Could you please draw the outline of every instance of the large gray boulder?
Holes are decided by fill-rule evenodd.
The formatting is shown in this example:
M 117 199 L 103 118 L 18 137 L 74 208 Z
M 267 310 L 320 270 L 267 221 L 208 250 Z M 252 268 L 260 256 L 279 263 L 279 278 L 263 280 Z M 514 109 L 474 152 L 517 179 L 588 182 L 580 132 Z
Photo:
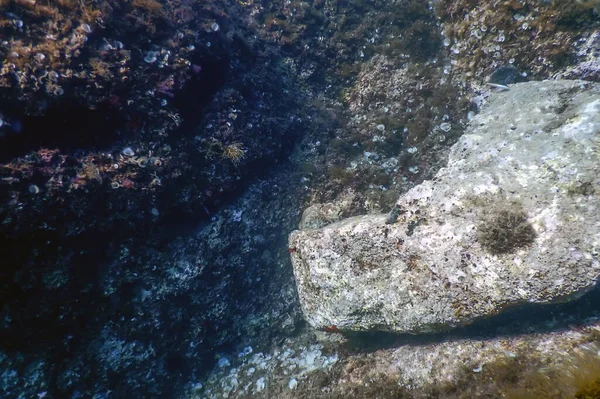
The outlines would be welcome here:
M 524 303 L 547 303 L 574 299 L 594 287 L 600 274 L 598 254 L 600 250 L 600 85 L 581 81 L 546 81 L 516 84 L 507 91 L 494 93 L 480 114 L 473 119 L 465 134 L 451 149 L 447 167 L 441 169 L 433 180 L 424 182 L 400 197 L 391 218 L 387 215 L 369 215 L 347 219 L 321 228 L 293 231 L 288 239 L 303 313 L 313 327 L 328 330 L 355 331 L 378 330 L 411 333 L 440 331 L 498 313 L 511 306 Z

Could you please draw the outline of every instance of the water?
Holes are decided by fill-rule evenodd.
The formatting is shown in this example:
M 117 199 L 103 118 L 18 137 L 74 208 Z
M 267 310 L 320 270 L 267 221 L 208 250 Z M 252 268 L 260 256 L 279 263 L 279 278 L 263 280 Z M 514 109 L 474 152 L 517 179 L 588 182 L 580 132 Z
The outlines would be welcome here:
M 357 215 L 389 213 L 400 195 L 433 177 L 446 163 L 449 150 L 492 94 L 488 82 L 510 87 L 524 76 L 533 81 L 558 77 L 598 81 L 594 2 L 492 2 L 392 0 L 249 2 L 144 0 L 89 2 L 0 3 L 0 116 L 0 211 L 1 283 L 0 396 L 10 398 L 226 397 L 321 397 L 354 391 L 356 397 L 382 397 L 383 393 L 414 395 L 435 377 L 402 368 L 415 382 L 410 390 L 399 373 L 393 353 L 416 357 L 456 349 L 467 368 L 476 370 L 482 360 L 455 348 L 479 345 L 487 348 L 539 337 L 559 343 L 589 340 L 596 322 L 596 291 L 566 305 L 526 306 L 444 333 L 407 336 L 371 331 L 340 336 L 338 326 L 327 326 L 327 332 L 316 332 L 305 320 L 291 263 L 296 250 L 287 240 L 310 205 L 321 204 L 315 223 L 323 225 Z M 496 396 L 515 387 L 488 386 L 476 377 L 487 378 L 485 364 L 479 374 L 455 377 L 451 383 L 480 385 Z M 568 188 L 577 195 L 594 195 L 596 183 Z M 446 365 L 448 358 L 439 354 L 432 367 Z M 500 71 L 516 71 L 510 78 L 495 79 Z M 416 233 L 423 222 L 411 221 Z M 220 359 L 228 359 L 229 366 L 219 367 Z M 237 357 L 251 346 L 253 353 Z

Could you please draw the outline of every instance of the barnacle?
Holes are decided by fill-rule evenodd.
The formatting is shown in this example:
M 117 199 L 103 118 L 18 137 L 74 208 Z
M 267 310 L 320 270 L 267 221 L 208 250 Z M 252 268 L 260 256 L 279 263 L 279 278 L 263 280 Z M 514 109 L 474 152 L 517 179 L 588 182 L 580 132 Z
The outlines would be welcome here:
M 139 167 L 145 168 L 148 164 L 148 158 L 144 156 L 143 156 L 136 159 L 136 163 L 137 163 Z

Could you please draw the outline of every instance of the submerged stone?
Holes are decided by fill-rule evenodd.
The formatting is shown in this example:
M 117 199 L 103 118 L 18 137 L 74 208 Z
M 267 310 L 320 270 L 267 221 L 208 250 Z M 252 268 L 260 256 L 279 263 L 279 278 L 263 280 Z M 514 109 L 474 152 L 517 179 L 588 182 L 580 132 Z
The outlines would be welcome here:
M 400 197 L 396 205 L 398 217 L 394 223 L 386 224 L 387 215 L 370 215 L 351 218 L 316 229 L 293 231 L 289 238 L 294 272 L 304 316 L 313 327 L 329 331 L 389 331 L 403 333 L 435 332 L 470 323 L 477 319 L 493 315 L 519 304 L 542 304 L 575 299 L 594 287 L 600 274 L 600 197 L 600 85 L 579 81 L 547 81 L 515 84 L 510 91 L 495 93 L 480 114 L 474 117 L 466 132 L 451 149 L 447 166 L 439 171 L 433 180 L 426 181 Z

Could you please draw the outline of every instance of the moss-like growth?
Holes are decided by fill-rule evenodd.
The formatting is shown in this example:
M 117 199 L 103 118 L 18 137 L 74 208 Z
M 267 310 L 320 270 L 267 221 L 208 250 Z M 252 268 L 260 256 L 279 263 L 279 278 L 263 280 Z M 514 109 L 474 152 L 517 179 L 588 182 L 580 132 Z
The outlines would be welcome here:
M 385 170 L 376 166 L 368 166 L 361 170 L 356 179 L 352 180 L 360 189 L 365 189 L 369 188 L 373 186 L 379 186 L 388 187 L 392 185 L 393 181 L 392 177 L 387 174 Z M 354 177 L 354 173 L 352 176 Z
M 303 176 L 307 176 L 315 174 L 318 172 L 318 168 L 312 163 L 308 162 L 304 161 L 306 162 L 301 162 L 297 165 L 296 166 L 296 172 Z
M 537 235 L 532 225 L 528 222 L 526 213 L 522 209 L 519 203 L 512 202 L 501 202 L 500 204 L 490 207 L 483 216 L 478 226 L 477 235 L 478 240 L 483 247 L 493 254 L 500 254 L 512 252 L 516 249 L 528 246 L 533 243 Z
M 582 195 L 586 196 L 595 194 L 595 188 L 593 183 L 589 181 L 585 181 L 583 182 L 577 182 L 570 185 L 567 189 L 568 194 L 574 196 L 578 195 Z
M 162 5 L 158 2 L 155 0 L 134 0 L 133 2 L 133 6 L 151 14 L 160 14 L 162 11 Z
M 357 156 L 362 153 L 363 149 L 362 142 L 364 138 L 357 134 L 358 135 L 351 136 L 347 138 L 335 138 L 329 143 L 329 147 L 334 151 L 337 156 L 353 157 Z
M 337 166 L 333 166 L 326 172 L 330 178 L 339 182 L 343 185 L 347 184 L 353 179 L 354 175 L 352 172 L 342 167 Z
M 568 372 L 567 374 L 573 386 L 576 390 L 574 397 L 576 399 L 596 399 L 600 398 L 600 359 L 597 354 L 592 351 L 587 351 L 576 355 L 567 368 Z
M 392 25 L 392 34 L 397 38 L 391 42 L 389 47 L 386 52 L 392 54 L 405 52 L 410 54 L 411 58 L 423 61 L 434 57 L 441 46 L 441 41 L 439 32 L 439 28 L 435 22 L 434 14 L 428 6 L 428 3 L 417 0 L 406 0 L 394 3 L 394 5 L 387 14 L 381 25 Z
M 597 378 L 589 383 L 575 394 L 575 399 L 596 399 L 600 398 L 600 378 Z

